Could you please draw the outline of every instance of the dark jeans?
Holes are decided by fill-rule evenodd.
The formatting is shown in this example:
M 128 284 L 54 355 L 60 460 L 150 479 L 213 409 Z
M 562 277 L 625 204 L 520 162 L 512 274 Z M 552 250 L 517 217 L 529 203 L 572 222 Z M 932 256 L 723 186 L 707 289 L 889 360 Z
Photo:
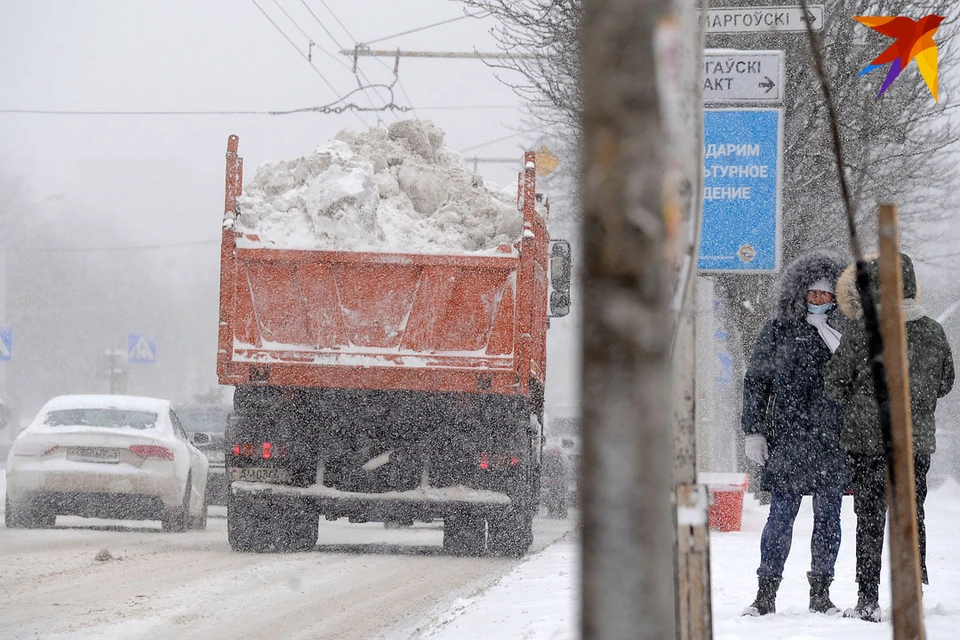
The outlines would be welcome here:
M 857 517 L 857 582 L 861 585 L 880 585 L 882 554 L 887 505 L 886 498 L 886 464 L 883 456 L 873 456 L 851 455 L 851 463 L 854 479 L 854 504 Z M 926 536 L 924 520 L 924 504 L 927 493 L 926 476 L 930 467 L 931 456 L 927 454 L 914 454 L 918 535 L 922 582 L 928 584 L 926 561 Z
M 773 491 L 769 515 L 761 537 L 761 564 L 757 571 L 758 576 L 781 577 L 785 563 L 791 549 L 793 526 L 804 494 Z M 834 490 L 824 490 L 813 494 L 814 525 L 811 541 L 811 574 L 832 577 L 841 541 L 840 515 L 842 500 L 842 489 L 838 488 Z

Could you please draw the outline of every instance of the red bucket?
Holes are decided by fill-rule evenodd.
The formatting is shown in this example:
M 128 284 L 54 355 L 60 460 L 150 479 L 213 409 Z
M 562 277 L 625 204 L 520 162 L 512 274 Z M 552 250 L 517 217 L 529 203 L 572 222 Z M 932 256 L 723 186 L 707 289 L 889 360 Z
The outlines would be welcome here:
M 736 473 L 699 473 L 698 478 L 699 483 L 707 485 L 711 498 L 708 523 L 710 529 L 725 532 L 740 531 L 742 522 L 743 500 L 749 485 L 749 475 Z

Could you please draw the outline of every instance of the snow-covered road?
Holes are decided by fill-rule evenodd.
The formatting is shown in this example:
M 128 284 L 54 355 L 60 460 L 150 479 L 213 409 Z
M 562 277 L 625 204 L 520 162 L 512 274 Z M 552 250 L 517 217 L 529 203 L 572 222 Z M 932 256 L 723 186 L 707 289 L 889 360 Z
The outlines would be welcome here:
M 277 555 L 238 554 L 231 551 L 226 540 L 226 523 L 222 517 L 210 517 L 207 531 L 164 535 L 155 523 L 100 522 L 61 516 L 54 530 L 0 530 L 0 638 L 254 638 L 352 638 L 407 637 L 422 617 L 448 609 L 454 601 L 492 584 L 518 564 L 517 560 L 497 558 L 455 558 L 441 554 L 441 525 L 420 525 L 411 529 L 385 529 L 382 525 L 321 522 L 319 547 L 312 553 Z M 569 531 L 573 521 L 536 520 L 534 552 L 542 549 Z M 97 560 L 102 549 L 108 549 L 111 559 Z

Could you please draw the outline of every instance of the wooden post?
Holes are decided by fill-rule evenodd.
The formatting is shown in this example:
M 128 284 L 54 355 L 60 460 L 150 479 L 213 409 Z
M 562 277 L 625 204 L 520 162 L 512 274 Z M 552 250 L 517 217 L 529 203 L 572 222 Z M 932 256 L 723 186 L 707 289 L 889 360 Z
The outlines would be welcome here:
M 891 433 L 893 448 L 893 462 L 888 479 L 888 502 L 890 517 L 890 548 L 892 587 L 894 640 L 923 640 L 925 634 L 922 619 L 921 584 L 919 558 L 909 378 L 903 298 L 903 288 L 898 226 L 898 210 L 895 204 L 882 204 L 879 210 L 879 243 L 880 317 L 884 348 L 883 355 L 889 392 Z
M 667 149 L 659 104 L 654 47 L 656 28 L 670 12 L 670 0 L 583 0 L 582 47 L 583 131 L 581 185 L 584 241 L 583 334 L 582 596 L 581 637 L 602 640 L 619 638 L 667 640 L 675 636 L 670 415 L 669 399 L 671 323 L 670 310 L 670 269 L 665 256 L 664 168 Z

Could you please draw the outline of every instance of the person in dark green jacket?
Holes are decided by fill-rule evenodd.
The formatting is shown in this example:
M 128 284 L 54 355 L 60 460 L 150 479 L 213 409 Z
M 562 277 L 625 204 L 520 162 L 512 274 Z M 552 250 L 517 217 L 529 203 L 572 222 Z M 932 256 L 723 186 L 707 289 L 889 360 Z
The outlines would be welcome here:
M 840 442 L 850 455 L 853 474 L 854 505 L 857 518 L 857 577 L 859 597 L 856 607 L 845 612 L 845 616 L 880 622 L 880 609 L 878 600 L 886 507 L 885 447 L 879 423 L 878 411 L 868 359 L 867 339 L 858 301 L 844 300 L 844 288 L 839 287 L 841 308 L 855 314 L 858 321 L 850 322 L 827 368 L 824 382 L 826 394 L 844 405 L 844 420 Z M 924 503 L 927 491 L 926 476 L 936 444 L 934 415 L 938 400 L 951 391 L 955 375 L 952 354 L 942 325 L 925 315 L 925 310 L 916 300 L 918 289 L 913 263 L 907 255 L 902 254 L 903 290 L 910 386 L 918 527 L 922 581 L 928 585 L 925 549 Z M 872 286 L 877 290 L 877 266 L 875 261 L 870 265 Z

